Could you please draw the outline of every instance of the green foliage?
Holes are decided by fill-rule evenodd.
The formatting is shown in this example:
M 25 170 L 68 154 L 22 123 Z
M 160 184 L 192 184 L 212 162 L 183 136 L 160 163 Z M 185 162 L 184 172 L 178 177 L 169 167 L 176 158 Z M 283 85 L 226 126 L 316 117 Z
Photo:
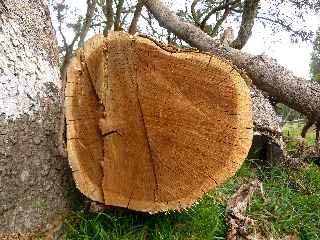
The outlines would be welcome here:
M 163 213 L 152 215 L 134 212 L 124 209 L 115 208 L 104 213 L 96 214 L 89 214 L 82 211 L 75 212 L 66 219 L 66 239 L 117 239 L 142 239 L 162 240 L 177 239 L 224 239 L 227 228 L 225 221 L 225 209 L 227 201 L 241 185 L 253 178 L 259 178 L 263 183 L 264 197 L 259 194 L 255 194 L 248 212 L 248 216 L 255 220 L 257 230 L 263 233 L 268 239 L 275 236 L 279 237 L 296 231 L 302 239 L 320 239 L 320 170 L 318 166 L 312 165 L 302 170 L 291 170 L 277 163 L 263 165 L 251 160 L 247 160 L 235 176 L 229 180 L 215 191 L 205 196 L 195 207 L 178 212 Z
M 314 42 L 313 51 L 311 56 L 310 71 L 311 78 L 312 80 L 320 82 L 320 28 L 319 28 L 316 34 L 316 38 Z
M 66 219 L 66 230 L 65 239 L 82 239 L 113 240 L 148 239 L 153 240 L 198 239 L 224 239 L 227 229 L 225 222 L 225 210 L 227 201 L 241 185 L 253 178 L 258 178 L 263 182 L 264 194 L 258 193 L 254 195 L 247 215 L 256 222 L 255 228 L 269 239 L 276 237 L 281 240 L 285 235 L 296 231 L 302 239 L 320 239 L 320 168 L 314 164 L 299 170 L 292 170 L 278 163 L 272 163 L 266 164 L 251 160 L 247 160 L 236 175 L 216 190 L 208 194 L 194 207 L 179 212 L 161 213 L 152 215 L 134 212 L 125 209 L 115 208 L 99 214 L 89 214 L 82 211 L 76 211 Z
M 300 119 L 304 118 L 304 115 L 285 105 L 281 103 L 280 103 L 276 105 L 276 110 L 278 114 L 279 114 L 283 117 L 284 121 L 290 121 L 298 119 Z

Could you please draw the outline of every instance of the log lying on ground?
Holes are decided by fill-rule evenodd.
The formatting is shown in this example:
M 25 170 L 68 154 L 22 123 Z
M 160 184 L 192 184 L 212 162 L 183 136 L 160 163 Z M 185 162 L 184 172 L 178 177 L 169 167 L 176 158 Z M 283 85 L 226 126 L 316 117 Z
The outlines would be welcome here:
M 314 121 L 320 121 L 320 85 L 315 82 L 308 81 L 302 78 L 297 77 L 290 71 L 280 65 L 274 60 L 263 55 L 255 56 L 227 47 L 218 47 L 214 39 L 195 26 L 191 24 L 181 21 L 159 0 L 146 0 L 145 4 L 148 9 L 154 16 L 158 20 L 160 25 L 166 28 L 192 46 L 204 51 L 213 53 L 225 59 L 229 60 L 240 69 L 244 69 L 257 87 L 262 90 L 267 92 L 270 96 L 274 96 L 279 101 L 304 114 Z
M 67 142 L 69 159 L 78 188 L 89 198 L 109 205 L 118 206 L 140 211 L 155 212 L 189 207 L 203 195 L 233 175 L 246 157 L 251 144 L 252 134 L 251 100 L 248 87 L 234 66 L 226 63 L 211 55 L 194 52 L 174 52 L 160 47 L 148 39 L 117 32 L 109 34 L 107 39 L 97 36 L 86 42 L 83 48 L 78 50 L 68 69 L 66 96 Z
M 259 159 L 267 160 L 267 161 L 284 159 L 286 155 L 284 141 L 282 135 L 282 121 L 281 117 L 277 114 L 274 108 L 267 97 L 258 89 L 254 86 L 251 86 L 250 94 L 252 99 L 253 105 L 252 111 L 253 113 L 254 133 L 252 145 L 251 149 L 248 155 L 248 158 Z

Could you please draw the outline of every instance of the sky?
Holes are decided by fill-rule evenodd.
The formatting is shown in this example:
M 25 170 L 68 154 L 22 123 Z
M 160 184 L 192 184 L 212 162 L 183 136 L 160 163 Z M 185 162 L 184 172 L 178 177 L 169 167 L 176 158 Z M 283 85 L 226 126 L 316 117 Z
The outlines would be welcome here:
M 309 66 L 312 49 L 312 45 L 311 42 L 295 44 L 290 41 L 289 34 L 284 31 L 280 31 L 276 34 L 272 33 L 271 29 L 263 27 L 261 23 L 260 25 L 257 21 L 254 26 L 252 35 L 243 50 L 254 55 L 264 54 L 276 59 L 279 63 L 289 69 L 297 76 L 309 79 Z M 79 9 L 79 13 L 85 15 L 86 5 L 86 0 L 81 0 L 75 1 L 69 0 L 64 1 L 69 4 L 73 8 L 75 7 Z M 312 27 L 312 29 L 316 30 L 320 21 L 320 16 L 309 15 L 305 16 L 306 20 L 306 24 Z M 169 1 L 164 1 L 172 3 L 171 9 L 174 11 L 185 5 L 185 0 Z M 52 16 L 54 27 L 57 27 L 57 22 L 54 16 Z M 73 36 L 71 31 L 66 34 L 70 38 Z M 268 4 L 268 0 L 262 0 L 262 4 Z M 58 35 L 58 41 L 62 41 Z
M 265 54 L 276 59 L 282 65 L 293 71 L 295 75 L 301 77 L 309 79 L 310 78 L 309 71 L 309 65 L 313 46 L 311 42 L 305 42 L 297 44 L 291 42 L 288 32 L 283 31 L 275 35 L 269 30 L 265 28 L 260 24 L 255 24 L 253 29 L 253 33 L 251 37 L 243 50 L 256 55 L 264 53 Z M 308 26 L 311 26 L 314 31 L 320 26 L 320 16 L 309 15 L 311 16 L 306 16 Z

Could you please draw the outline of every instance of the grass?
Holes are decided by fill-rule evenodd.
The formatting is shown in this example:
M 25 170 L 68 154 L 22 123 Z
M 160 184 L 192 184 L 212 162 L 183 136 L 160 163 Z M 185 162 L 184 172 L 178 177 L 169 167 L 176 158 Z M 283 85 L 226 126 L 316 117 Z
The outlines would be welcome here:
M 225 219 L 225 212 L 227 200 L 235 193 L 240 186 L 254 178 L 258 178 L 263 183 L 264 195 L 258 193 L 253 196 L 250 206 L 247 211 L 247 216 L 254 220 L 256 229 L 267 239 L 275 238 L 280 239 L 291 233 L 297 233 L 301 239 L 310 240 L 320 239 L 320 170 L 319 166 L 312 164 L 300 169 L 291 169 L 278 162 L 268 163 L 256 160 L 246 160 L 237 174 L 215 190 L 206 195 L 198 204 L 191 208 L 178 212 L 163 213 L 152 215 L 140 213 L 118 208 L 111 209 L 99 214 L 91 214 L 86 212 L 77 198 L 73 198 L 75 210 L 65 221 L 65 239 L 125 240 L 136 239 L 146 240 L 174 240 L 179 239 L 200 240 L 224 239 L 227 231 Z
M 197 205 L 190 209 L 179 212 L 174 212 L 167 214 L 162 213 L 153 215 L 139 213 L 123 209 L 116 208 L 100 214 L 87 214 L 83 212 L 76 212 L 66 220 L 67 231 L 66 234 L 66 239 L 143 239 L 222 239 L 226 231 L 226 226 L 224 220 L 224 216 L 225 206 L 208 195 Z
M 256 220 L 259 230 L 267 236 L 279 236 L 295 232 L 299 235 L 301 239 L 320 239 L 320 170 L 318 166 L 312 164 L 304 169 L 296 170 L 289 169 L 284 166 L 276 165 L 272 165 L 265 167 L 259 169 L 256 173 L 259 178 L 263 180 L 263 185 L 265 194 L 264 199 L 261 195 L 255 194 L 248 212 L 249 217 Z
M 289 152 L 291 151 L 295 151 L 296 148 L 299 143 L 296 138 L 301 136 L 300 135 L 304 125 L 304 122 L 292 122 L 290 123 L 286 123 L 283 128 L 283 134 L 286 139 L 287 137 L 287 147 Z M 306 136 L 306 142 L 308 145 L 312 145 L 315 144 L 316 140 L 315 139 L 315 131 L 309 130 Z

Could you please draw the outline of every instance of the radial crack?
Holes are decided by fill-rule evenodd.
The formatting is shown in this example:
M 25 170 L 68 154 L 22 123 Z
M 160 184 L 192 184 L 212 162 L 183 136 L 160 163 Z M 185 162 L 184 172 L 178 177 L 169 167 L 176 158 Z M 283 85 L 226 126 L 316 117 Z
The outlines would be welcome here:
M 152 153 L 150 141 L 147 131 L 143 113 L 139 96 L 139 86 L 137 81 L 136 80 L 137 92 L 137 98 L 139 106 L 139 109 L 140 111 L 143 124 L 148 147 L 150 157 L 152 168 L 155 181 L 154 201 L 155 202 L 156 202 L 158 189 L 159 189 L 158 180 L 156 175 L 156 171 L 155 162 Z

